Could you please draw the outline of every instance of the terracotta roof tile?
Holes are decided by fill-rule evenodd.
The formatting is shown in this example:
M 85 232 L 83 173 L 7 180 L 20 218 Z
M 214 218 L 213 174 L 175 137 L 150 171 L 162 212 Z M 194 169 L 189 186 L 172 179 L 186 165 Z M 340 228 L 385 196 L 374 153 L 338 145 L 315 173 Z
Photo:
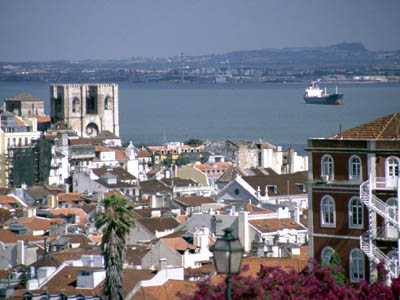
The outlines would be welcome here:
M 143 150 L 141 150 L 137 152 L 137 154 L 139 158 L 144 157 L 152 157 L 152 154 L 147 151 Z
M 287 229 L 306 230 L 306 228 L 299 224 L 294 221 L 293 219 L 289 218 L 284 218 L 280 219 L 276 218 L 271 218 L 271 219 L 249 220 L 249 223 L 255 228 L 261 232 L 265 233 L 270 232 L 274 232 L 280 230 Z
M 57 208 L 55 209 L 48 209 L 54 216 L 58 216 L 63 215 L 63 216 L 74 215 L 79 215 L 81 224 L 85 224 L 86 222 L 86 212 L 80 208 Z
M 83 195 L 82 193 L 61 193 L 59 194 L 58 195 L 58 202 L 78 202 L 87 200 Z
M 154 194 L 158 192 L 163 193 L 170 193 L 171 191 L 171 189 L 164 183 L 158 180 L 150 180 L 148 181 L 142 181 L 140 184 L 142 192 L 146 194 Z
M 12 232 L 8 230 L 0 230 L 0 242 L 2 242 L 6 244 L 11 243 L 16 243 L 18 240 L 17 235 Z
M 382 140 L 387 139 L 396 139 L 396 140 L 400 139 L 400 113 L 397 112 L 392 114 L 370 122 L 366 123 L 330 137 L 330 139 L 353 139 L 357 140 L 372 139 Z
M 181 224 L 173 218 L 171 217 L 160 217 L 158 218 L 154 218 L 138 219 L 137 222 L 142 224 L 146 229 L 153 233 L 157 231 L 161 231 L 170 230 L 175 228 Z
M 148 246 L 136 245 L 135 246 L 129 247 L 127 247 L 127 249 L 125 259 L 129 264 L 134 265 L 141 265 L 142 259 L 148 252 L 149 251 L 149 247 Z
M 306 192 L 302 190 L 302 186 L 298 184 L 305 184 L 307 181 L 307 171 L 302 172 L 298 172 L 290 174 L 272 174 L 267 176 L 263 175 L 257 176 L 248 176 L 242 177 L 253 189 L 258 190 L 259 186 L 261 196 L 265 196 L 265 190 L 268 185 L 270 187 L 277 186 L 276 193 L 272 190 L 268 190 L 268 196 L 281 195 L 287 195 L 288 191 L 291 195 L 296 194 L 305 194 Z M 288 189 L 288 181 L 289 183 L 289 190 Z
M 38 123 L 41 123 L 50 122 L 51 120 L 50 116 L 34 116 L 32 117 L 36 118 Z
M 79 248 L 73 248 L 71 249 L 66 249 L 62 251 L 58 252 L 52 252 L 51 255 L 52 257 L 61 263 L 66 261 L 73 260 L 80 260 L 82 255 L 100 255 L 102 251 L 98 248 L 87 249 Z
M 215 202 L 211 197 L 199 196 L 187 196 L 183 197 L 180 197 L 176 198 L 176 201 L 180 204 L 181 204 L 185 206 L 198 206 L 202 204 L 211 203 L 215 203 Z
M 115 149 L 115 154 L 116 160 L 123 161 L 125 161 L 129 159 L 127 155 L 126 154 L 123 149 Z
M 196 246 L 187 242 L 181 237 L 177 237 L 173 238 L 161 238 L 161 241 L 168 245 L 171 249 L 177 251 L 177 252 L 182 251 L 186 251 L 184 250 L 189 249 L 193 250 L 196 249 Z
M 12 232 L 8 230 L 0 230 L 0 241 L 4 243 L 15 243 L 19 240 L 35 242 L 39 241 L 43 241 L 45 237 L 46 238 L 49 239 L 49 237 L 40 236 L 26 235 L 17 235 Z
M 98 176 L 100 177 L 108 173 L 115 175 L 120 181 L 129 181 L 134 180 L 137 178 L 135 176 L 131 174 L 126 170 L 120 167 L 116 167 L 112 169 L 108 169 L 104 167 L 100 168 L 98 168 L 92 169 L 93 173 Z
M 90 236 L 87 237 L 94 243 L 97 244 L 101 244 L 102 240 L 102 235 L 92 235 Z
M 18 206 L 22 206 L 26 207 L 27 205 L 23 202 L 19 201 L 16 197 L 12 196 L 4 195 L 0 195 L 0 206 L 2 205 L 6 206 L 10 208 Z
M 49 230 L 51 222 L 52 223 L 56 223 L 61 224 L 65 222 L 60 219 L 56 218 L 52 219 L 37 217 L 33 217 L 29 218 L 24 218 L 18 219 L 12 222 L 13 223 L 18 223 L 22 224 L 27 227 L 32 229 L 33 230 Z
M 38 101 L 43 102 L 45 101 L 38 98 L 37 98 L 26 92 L 23 92 L 14 97 L 6 98 L 4 99 L 7 101 L 16 101 L 14 100 L 21 101 Z
M 165 284 L 160 286 L 142 287 L 135 293 L 133 299 L 138 300 L 167 300 L 178 299 L 177 294 L 179 292 L 186 295 L 193 295 L 196 290 L 198 289 L 196 281 L 172 280 L 168 280 Z

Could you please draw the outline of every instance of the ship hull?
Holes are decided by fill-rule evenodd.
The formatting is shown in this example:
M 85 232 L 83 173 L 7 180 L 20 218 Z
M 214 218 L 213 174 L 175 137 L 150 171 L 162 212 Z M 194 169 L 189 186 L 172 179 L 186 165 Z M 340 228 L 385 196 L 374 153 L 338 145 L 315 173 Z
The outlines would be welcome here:
M 335 105 L 339 105 L 343 104 L 343 98 L 344 94 L 328 94 L 330 95 L 326 95 L 319 97 L 314 97 L 304 96 L 304 99 L 307 104 L 320 104 Z

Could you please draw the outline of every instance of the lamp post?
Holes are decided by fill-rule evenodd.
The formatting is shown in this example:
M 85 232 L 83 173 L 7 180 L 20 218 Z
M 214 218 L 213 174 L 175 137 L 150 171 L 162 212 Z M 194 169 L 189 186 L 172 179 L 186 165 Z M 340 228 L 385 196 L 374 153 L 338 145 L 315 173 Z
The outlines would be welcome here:
M 231 228 L 225 228 L 223 237 L 217 238 L 215 245 L 210 248 L 210 250 L 213 254 L 214 263 L 216 270 L 218 274 L 227 274 L 226 281 L 226 289 L 225 294 L 227 300 L 230 300 L 231 298 L 230 275 L 240 273 L 240 269 L 244 250 L 238 238 L 233 236 Z

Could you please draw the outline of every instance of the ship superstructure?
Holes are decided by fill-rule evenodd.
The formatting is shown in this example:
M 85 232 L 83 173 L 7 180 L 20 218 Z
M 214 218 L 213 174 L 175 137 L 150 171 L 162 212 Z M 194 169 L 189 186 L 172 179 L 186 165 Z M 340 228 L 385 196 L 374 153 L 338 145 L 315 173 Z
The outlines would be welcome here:
M 311 104 L 325 104 L 336 105 L 343 104 L 343 98 L 344 94 L 340 93 L 337 92 L 337 86 L 336 88 L 336 92 L 332 94 L 327 93 L 326 88 L 324 90 L 319 87 L 318 84 L 319 81 L 313 81 L 311 84 L 305 91 L 304 99 L 306 103 Z

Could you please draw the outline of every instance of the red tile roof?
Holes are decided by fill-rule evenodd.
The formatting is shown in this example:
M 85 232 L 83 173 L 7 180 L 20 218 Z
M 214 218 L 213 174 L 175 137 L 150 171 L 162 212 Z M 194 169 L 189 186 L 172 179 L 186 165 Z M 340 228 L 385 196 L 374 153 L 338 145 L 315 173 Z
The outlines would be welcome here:
M 80 208 L 57 208 L 55 209 L 48 209 L 54 216 L 58 216 L 62 215 L 66 216 L 71 215 L 79 215 L 81 224 L 85 224 L 86 222 L 86 212 Z
M 173 280 L 168 280 L 165 284 L 160 286 L 142 287 L 137 291 L 133 297 L 133 299 L 138 300 L 166 300 L 179 299 L 176 294 L 179 292 L 186 295 L 193 295 L 197 288 L 197 284 L 195 281 Z
M 34 116 L 34 118 L 36 118 L 38 123 L 41 123 L 50 122 L 51 119 L 50 116 Z
M 72 203 L 76 202 L 85 201 L 86 199 L 83 195 L 82 193 L 62 193 L 58 194 L 58 202 L 68 202 Z
M 185 206 L 199 206 L 202 204 L 211 203 L 215 203 L 215 202 L 211 197 L 199 196 L 186 196 L 184 197 L 180 197 L 176 198 L 176 201 L 181 204 Z
M 154 218 L 138 219 L 137 222 L 141 224 L 148 230 L 151 232 L 155 233 L 157 231 L 161 232 L 159 231 L 171 230 L 175 228 L 181 224 L 173 218 L 171 217 L 157 217 L 159 218 Z
M 16 197 L 7 195 L 0 195 L 0 206 L 3 205 L 9 208 L 16 206 L 27 206 L 25 203 L 25 205 L 19 201 Z
M 307 229 L 294 221 L 293 219 L 289 218 L 284 218 L 280 219 L 276 218 L 271 218 L 271 219 L 249 220 L 249 223 L 255 228 L 261 232 L 265 233 L 270 232 L 274 232 L 280 230 L 287 229 L 305 230 Z
M 49 230 L 50 228 L 50 224 L 53 223 L 63 224 L 65 222 L 60 219 L 56 218 L 52 219 L 37 217 L 33 217 L 29 218 L 24 218 L 18 219 L 12 222 L 13 223 L 18 223 L 23 224 L 23 225 L 36 231 L 39 230 Z
M 143 150 L 139 150 L 141 151 L 137 151 L 139 152 L 137 153 L 139 158 L 144 157 L 150 157 L 153 155 L 147 151 Z
M 353 139 L 357 140 L 374 139 L 378 140 L 391 139 L 389 140 L 396 139 L 396 140 L 400 139 L 400 132 L 399 128 L 400 120 L 400 113 L 397 112 L 367 123 L 361 125 L 337 134 L 329 138 L 332 139 Z
M 18 240 L 17 235 L 12 232 L 8 230 L 0 230 L 0 242 L 2 242 L 6 244 L 11 243 L 16 243 Z
M 189 249 L 193 250 L 196 249 L 196 246 L 187 242 L 181 237 L 176 237 L 172 238 L 161 238 L 161 241 L 168 245 L 171 249 L 177 251 L 177 252 L 182 251 L 186 251 L 184 250 Z

